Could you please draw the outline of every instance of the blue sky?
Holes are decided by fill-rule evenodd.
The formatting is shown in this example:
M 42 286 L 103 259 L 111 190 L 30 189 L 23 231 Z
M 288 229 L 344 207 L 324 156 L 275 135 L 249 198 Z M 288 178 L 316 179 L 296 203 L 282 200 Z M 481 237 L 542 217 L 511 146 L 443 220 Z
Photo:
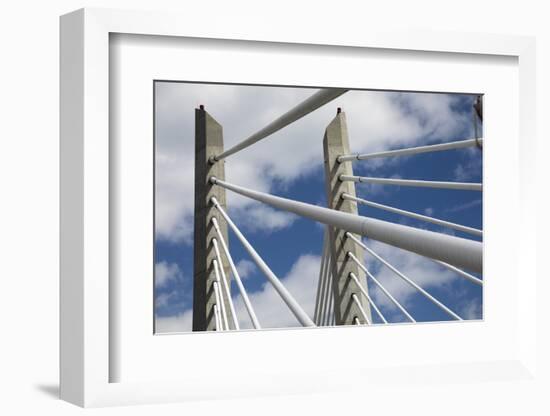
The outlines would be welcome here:
M 194 109 L 200 104 L 223 125 L 226 148 L 244 139 L 316 91 L 315 89 L 156 82 L 155 86 L 156 108 L 155 119 L 156 185 L 155 311 L 157 330 L 161 332 L 191 331 L 192 287 L 193 165 Z M 228 181 L 254 189 L 314 204 L 326 205 L 322 151 L 323 131 L 341 106 L 346 114 L 352 152 L 367 152 L 473 138 L 472 95 L 351 91 L 327 105 L 250 148 L 228 158 L 226 165 L 226 177 Z M 270 267 L 309 314 L 313 315 L 324 229 L 319 224 L 228 193 L 229 214 Z M 482 196 L 481 192 L 357 184 L 357 195 L 381 203 L 482 229 Z M 476 148 L 394 158 L 354 162 L 354 175 L 474 182 L 482 182 L 482 152 Z M 465 319 L 481 319 L 482 289 L 420 256 L 373 241 L 364 240 L 366 244 Z M 230 249 L 263 327 L 300 326 L 284 304 L 249 258 L 237 239 L 230 233 Z M 367 254 L 365 264 L 418 321 L 444 321 L 449 317 Z M 473 238 L 468 235 L 373 208 L 359 206 L 360 214 L 413 226 Z M 402 315 L 372 283 L 369 288 L 374 299 L 391 322 L 404 321 Z M 237 291 L 233 286 L 233 297 L 241 325 L 246 328 L 251 326 Z

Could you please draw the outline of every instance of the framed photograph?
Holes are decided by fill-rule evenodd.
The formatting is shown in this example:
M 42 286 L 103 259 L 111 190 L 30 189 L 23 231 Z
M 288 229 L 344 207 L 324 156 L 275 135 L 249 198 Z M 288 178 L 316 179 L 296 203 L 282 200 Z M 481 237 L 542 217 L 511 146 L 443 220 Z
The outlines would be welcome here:
M 536 382 L 534 323 L 536 280 L 530 207 L 537 203 L 527 178 L 534 168 L 534 46 L 533 38 L 471 34 L 384 33 L 366 30 L 359 39 L 311 32 L 306 40 L 298 33 L 278 31 L 235 36 L 228 26 L 209 27 L 182 16 L 159 13 L 83 9 L 61 17 L 61 398 L 84 407 L 339 391 L 403 389 L 437 383 L 459 389 L 489 381 Z
M 158 81 L 154 82 L 155 124 L 155 333 L 255 329 L 313 326 L 367 325 L 392 323 L 482 319 L 482 295 L 482 96 L 474 94 L 405 92 Z M 401 250 L 379 241 L 375 251 L 355 235 L 346 237 L 346 231 L 314 220 L 339 221 L 325 207 L 353 216 L 379 218 L 378 226 L 395 228 L 382 232 L 378 239 L 396 238 Z M 269 132 L 288 124 L 289 115 L 301 118 L 269 135 L 253 131 L 257 120 L 267 120 L 275 114 L 281 114 L 266 128 L 256 130 Z M 436 248 L 449 243 L 449 253 L 422 252 L 417 240 L 437 241 Z M 224 148 L 224 137 L 244 137 L 252 130 L 250 145 Z M 213 163 L 205 151 L 215 139 L 220 160 Z M 443 179 L 448 181 L 401 179 L 404 175 Z M 417 253 L 434 256 L 451 255 L 453 264 Z M 201 235 L 207 236 L 208 220 L 212 225 L 210 241 L 200 241 Z M 212 288 L 200 285 L 208 280 L 201 270 L 210 275 Z M 223 200 L 224 208 L 201 198 Z M 415 233 L 411 245 L 407 245 L 406 233 Z M 220 114 L 223 126 L 211 114 Z M 207 181 L 215 177 L 218 182 L 213 186 Z M 274 209 L 284 202 L 286 210 Z M 213 218 L 201 218 L 202 211 Z M 282 144 L 292 146 L 290 153 Z M 469 267 L 468 272 L 457 267 Z

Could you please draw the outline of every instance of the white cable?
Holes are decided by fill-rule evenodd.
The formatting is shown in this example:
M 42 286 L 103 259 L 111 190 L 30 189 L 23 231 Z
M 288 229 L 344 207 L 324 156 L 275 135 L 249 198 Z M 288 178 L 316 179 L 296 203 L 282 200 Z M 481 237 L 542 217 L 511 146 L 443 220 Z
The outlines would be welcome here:
M 222 283 L 221 285 L 225 293 L 230 309 L 235 330 L 239 330 L 240 329 L 233 302 L 229 288 L 227 277 L 224 270 L 222 261 L 216 238 L 213 238 L 212 241 L 214 248 L 217 262 L 219 266 L 219 270 L 221 274 L 221 279 Z
M 368 252 L 376 258 L 392 271 L 399 277 L 410 285 L 418 291 L 423 295 L 429 300 L 452 317 L 457 320 L 463 320 L 462 318 L 450 309 L 427 292 L 418 285 L 413 281 L 398 270 L 388 262 L 377 254 L 373 250 L 369 248 L 358 239 L 350 233 L 346 233 L 346 236 L 350 238 L 357 243 Z M 360 266 L 362 266 L 357 259 L 352 253 L 348 253 L 351 257 L 355 259 Z
M 390 212 L 421 220 L 442 226 L 447 227 L 481 237 L 482 235 L 482 231 L 478 229 L 435 218 L 413 212 L 377 203 L 353 196 L 346 193 L 344 193 L 340 196 L 344 199 L 354 201 L 358 203 Z
M 416 147 L 392 150 L 366 154 L 343 155 L 338 157 L 338 161 L 341 162 L 353 160 L 365 160 L 374 158 L 410 155 L 422 153 L 457 149 L 478 146 L 478 142 L 482 142 L 482 139 L 469 139 L 467 140 L 457 141 Z
M 290 293 L 271 270 L 265 262 L 251 245 L 229 217 L 225 211 L 220 205 L 215 197 L 211 197 L 211 201 L 218 210 L 248 252 L 250 256 L 272 285 L 300 323 L 304 326 L 315 326 L 315 324 Z
M 367 291 L 360 282 L 357 276 L 352 272 L 350 272 L 350 277 L 356 284 L 359 288 L 360 290 L 367 299 L 368 300 L 370 305 L 374 308 L 378 315 L 384 323 L 388 323 L 386 319 L 381 312 L 369 295 Z M 348 254 L 352 254 L 350 253 L 348 252 Z
M 366 312 L 362 306 L 356 294 L 354 292 L 351 296 L 353 301 L 356 305 L 358 308 L 364 319 L 367 323 L 369 325 L 373 324 L 372 323 L 368 317 L 367 313 Z
M 219 287 L 220 283 L 220 279 L 219 274 L 217 261 L 213 259 L 214 268 L 216 276 L 216 280 L 213 284 L 215 293 L 217 298 L 217 302 L 219 302 L 224 329 L 229 330 L 228 320 L 224 301 L 223 296 Z
M 261 326 L 258 320 L 243 284 L 237 269 L 232 258 L 230 254 L 227 246 L 224 240 L 216 218 L 212 216 L 212 220 L 211 220 L 225 255 L 229 263 L 236 283 L 244 303 L 246 309 L 251 319 L 254 329 L 261 329 Z
M 482 183 L 466 183 L 458 182 L 436 181 L 401 179 L 356 176 L 352 175 L 340 175 L 339 178 L 342 181 L 349 181 L 363 183 L 371 183 L 389 185 L 408 186 L 419 187 L 436 188 L 458 190 L 482 191 Z

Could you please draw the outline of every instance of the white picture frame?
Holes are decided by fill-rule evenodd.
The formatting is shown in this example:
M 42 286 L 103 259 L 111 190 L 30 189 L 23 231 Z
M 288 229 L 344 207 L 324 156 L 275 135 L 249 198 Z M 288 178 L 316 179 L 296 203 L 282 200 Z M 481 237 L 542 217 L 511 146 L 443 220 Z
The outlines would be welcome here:
M 536 199 L 528 178 L 535 168 L 534 140 L 535 92 L 535 51 L 533 38 L 494 35 L 409 32 L 405 33 L 365 31 L 360 38 L 347 35 L 270 30 L 260 33 L 250 33 L 245 37 L 233 34 L 230 25 L 202 26 L 202 22 L 172 14 L 91 9 L 83 9 L 62 17 L 61 24 L 61 348 L 61 398 L 81 406 L 98 406 L 179 401 L 220 397 L 237 397 L 272 394 L 334 391 L 350 388 L 361 374 L 345 380 L 340 376 L 349 368 L 344 365 L 330 369 L 333 382 L 315 383 L 318 373 L 263 373 L 263 379 L 247 380 L 245 375 L 236 380 L 234 375 L 228 374 L 215 381 L 207 374 L 178 381 L 110 382 L 109 364 L 120 358 L 110 349 L 109 318 L 109 276 L 110 272 L 109 243 L 110 226 L 109 207 L 110 161 L 109 154 L 109 33 L 271 42 L 396 50 L 427 51 L 445 54 L 496 55 L 517 57 L 519 69 L 519 174 L 521 199 L 518 213 L 517 263 L 527 276 L 517 293 L 517 346 L 497 361 L 428 364 L 418 361 L 412 378 L 429 384 L 444 371 L 465 382 L 480 383 L 484 378 L 524 381 L 536 377 L 536 335 L 534 319 L 520 319 L 535 316 L 536 269 L 534 260 L 535 230 L 534 218 L 526 213 L 533 212 Z M 390 381 L 385 368 L 374 370 L 370 368 L 370 379 Z M 324 332 L 309 333 L 307 337 L 316 337 L 321 343 Z M 288 337 L 303 337 L 302 331 L 290 331 Z M 349 331 L 344 335 L 352 342 L 357 334 Z M 393 369 L 394 373 L 403 378 L 404 373 Z M 403 327 L 398 331 L 410 331 L 410 327 Z M 229 381 L 235 382 L 231 388 L 226 388 Z

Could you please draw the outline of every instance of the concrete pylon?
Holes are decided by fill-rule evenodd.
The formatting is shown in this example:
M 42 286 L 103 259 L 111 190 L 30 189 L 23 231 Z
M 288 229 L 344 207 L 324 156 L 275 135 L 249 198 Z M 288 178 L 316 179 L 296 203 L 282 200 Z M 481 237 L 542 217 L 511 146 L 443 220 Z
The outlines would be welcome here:
M 335 325 L 352 325 L 355 317 L 362 323 L 366 323 L 360 310 L 352 299 L 352 295 L 356 294 L 371 323 L 371 312 L 369 303 L 355 283 L 349 276 L 351 272 L 355 274 L 365 289 L 367 289 L 367 283 L 365 273 L 347 256 L 347 252 L 351 252 L 361 261 L 364 257 L 364 251 L 357 243 L 345 237 L 345 231 L 329 227 L 329 250 L 331 257 L 331 270 L 333 282 L 333 286 Z M 347 125 L 345 115 L 339 108 L 337 115 L 326 128 L 323 142 L 326 189 L 329 208 L 357 215 L 358 211 L 356 202 L 342 199 L 341 194 L 346 193 L 355 197 L 355 183 L 350 181 L 343 182 L 339 180 L 339 175 L 354 175 L 351 162 L 338 162 L 337 158 L 341 155 L 350 154 Z
M 195 110 L 195 183 L 194 230 L 194 259 L 193 298 L 193 331 L 207 331 L 216 329 L 216 321 L 214 313 L 214 307 L 216 300 L 213 283 L 216 279 L 213 261 L 216 257 L 212 239 L 217 236 L 211 221 L 212 216 L 216 217 L 225 242 L 229 246 L 227 231 L 227 223 L 210 202 L 210 197 L 215 196 L 222 207 L 226 209 L 226 192 L 222 187 L 212 185 L 209 181 L 210 177 L 214 176 L 220 179 L 225 179 L 225 161 L 210 162 L 210 157 L 222 153 L 224 149 L 222 126 L 201 106 Z M 226 297 L 221 286 L 220 291 L 224 296 L 224 303 L 230 329 L 234 329 L 229 301 Z M 230 285 L 230 269 L 228 261 L 222 253 L 221 265 L 224 269 L 228 285 Z

